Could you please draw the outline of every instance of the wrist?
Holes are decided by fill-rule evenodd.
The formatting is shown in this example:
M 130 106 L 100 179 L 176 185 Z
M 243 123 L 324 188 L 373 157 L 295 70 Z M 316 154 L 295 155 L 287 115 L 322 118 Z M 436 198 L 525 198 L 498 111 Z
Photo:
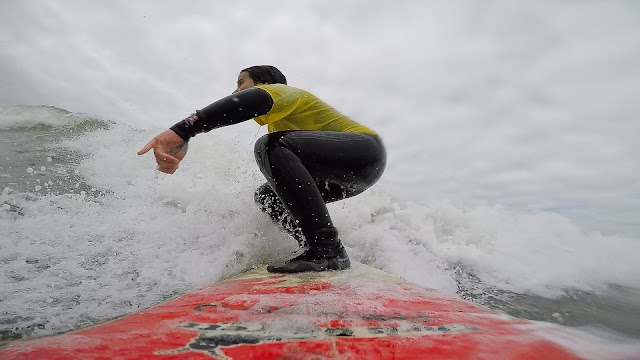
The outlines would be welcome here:
M 173 125 L 170 129 L 180 137 L 183 141 L 187 142 L 198 133 L 203 131 L 199 131 L 198 126 L 199 121 L 198 115 L 194 113 L 188 117 L 181 121 Z

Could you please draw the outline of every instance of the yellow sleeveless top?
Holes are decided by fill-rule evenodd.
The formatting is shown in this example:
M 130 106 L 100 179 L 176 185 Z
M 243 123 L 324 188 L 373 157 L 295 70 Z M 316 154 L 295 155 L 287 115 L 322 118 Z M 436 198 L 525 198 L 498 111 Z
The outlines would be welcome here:
M 282 84 L 264 84 L 255 86 L 265 91 L 272 97 L 274 103 L 270 111 L 266 114 L 253 119 L 260 125 L 268 125 L 268 133 L 290 130 L 306 130 L 367 133 L 372 134 L 378 134 L 372 130 L 354 121 L 342 114 L 307 91 Z

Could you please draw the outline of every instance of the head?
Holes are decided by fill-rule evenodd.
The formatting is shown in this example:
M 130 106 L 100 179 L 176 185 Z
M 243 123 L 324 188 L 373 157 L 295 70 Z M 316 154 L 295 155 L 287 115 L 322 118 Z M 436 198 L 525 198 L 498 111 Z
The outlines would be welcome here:
M 286 78 L 276 67 L 269 65 L 260 65 L 258 66 L 253 66 L 242 70 L 238 76 L 237 83 L 237 88 L 234 93 L 247 89 L 260 84 L 277 84 L 275 83 L 287 84 Z

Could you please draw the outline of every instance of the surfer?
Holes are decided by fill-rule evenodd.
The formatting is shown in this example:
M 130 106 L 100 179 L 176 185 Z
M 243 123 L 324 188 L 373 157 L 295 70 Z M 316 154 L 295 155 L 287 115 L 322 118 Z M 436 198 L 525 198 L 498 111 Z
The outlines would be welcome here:
M 268 271 L 289 273 L 312 271 L 342 270 L 350 268 L 350 261 L 327 210 L 326 204 L 359 194 L 374 184 L 383 173 L 386 161 L 385 149 L 377 133 L 343 115 L 307 91 L 287 85 L 286 77 L 274 66 L 260 65 L 243 69 L 238 76 L 236 89 L 232 94 L 205 107 L 153 138 L 137 154 L 141 155 L 153 149 L 159 171 L 170 174 L 176 171 L 181 160 L 185 157 L 189 140 L 197 134 L 225 126 L 236 124 L 253 118 L 258 124 L 268 126 L 268 133 L 257 140 L 254 151 L 256 160 L 267 181 L 255 191 L 255 198 L 257 206 L 296 239 L 304 249 L 301 254 L 281 264 L 268 266 Z

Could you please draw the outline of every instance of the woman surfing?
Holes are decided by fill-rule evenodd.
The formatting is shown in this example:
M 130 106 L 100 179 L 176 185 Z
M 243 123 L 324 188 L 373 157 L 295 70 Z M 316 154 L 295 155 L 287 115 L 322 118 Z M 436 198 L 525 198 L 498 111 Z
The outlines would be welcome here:
M 256 141 L 254 152 L 256 161 L 267 182 L 256 190 L 255 198 L 257 206 L 296 239 L 304 250 L 301 254 L 281 264 L 267 266 L 269 272 L 288 273 L 349 269 L 350 262 L 325 204 L 357 195 L 373 185 L 383 173 L 386 161 L 385 149 L 377 133 L 345 116 L 307 91 L 287 85 L 286 77 L 274 66 L 260 65 L 243 69 L 238 76 L 236 89 L 232 94 L 207 106 L 154 137 L 137 154 L 142 155 L 153 149 L 159 171 L 169 174 L 174 173 L 185 156 L 189 140 L 197 134 L 252 119 L 260 125 L 268 125 L 268 133 Z

